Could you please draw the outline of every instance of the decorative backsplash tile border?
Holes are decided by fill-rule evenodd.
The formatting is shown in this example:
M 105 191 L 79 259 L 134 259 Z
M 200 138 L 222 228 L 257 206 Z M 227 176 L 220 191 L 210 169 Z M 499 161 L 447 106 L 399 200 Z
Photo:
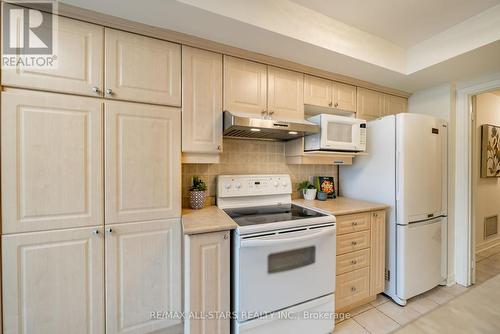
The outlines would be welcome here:
M 299 194 L 296 188 L 298 183 L 314 176 L 335 176 L 337 179 L 337 166 L 331 165 L 287 165 L 285 155 L 285 145 L 283 142 L 263 141 L 257 141 L 238 139 L 224 139 L 223 153 L 221 155 L 220 164 L 182 164 L 182 201 L 183 207 L 188 207 L 189 199 L 189 189 L 194 175 L 198 175 L 207 183 L 208 189 L 207 200 L 206 204 L 211 205 L 215 204 L 216 189 L 216 176 L 222 174 L 289 174 L 292 180 L 293 188 L 292 198 L 299 198 Z

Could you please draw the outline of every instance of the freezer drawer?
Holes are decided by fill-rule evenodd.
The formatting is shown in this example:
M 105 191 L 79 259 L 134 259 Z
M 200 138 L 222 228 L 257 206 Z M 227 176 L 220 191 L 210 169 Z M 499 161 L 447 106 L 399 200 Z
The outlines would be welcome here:
M 446 235 L 446 218 L 441 217 L 436 219 L 424 222 L 397 226 L 397 280 L 396 284 L 397 296 L 402 299 L 408 299 L 431 289 L 438 285 L 445 279 L 442 270 L 442 265 L 444 257 L 443 252 Z

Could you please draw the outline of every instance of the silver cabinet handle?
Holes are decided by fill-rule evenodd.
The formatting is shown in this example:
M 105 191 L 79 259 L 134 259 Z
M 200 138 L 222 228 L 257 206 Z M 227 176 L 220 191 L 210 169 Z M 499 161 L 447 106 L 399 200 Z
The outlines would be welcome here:
M 92 234 L 97 235 L 99 234 L 99 231 L 100 230 L 96 229 L 92 231 Z
M 96 87 L 92 87 L 92 92 L 97 93 L 99 93 L 99 88 L 95 86 Z
M 106 228 L 106 232 L 108 233 L 112 233 L 113 231 L 113 229 L 111 228 Z
M 217 148 L 218 151 L 221 151 L 221 145 L 218 145 Z
M 329 107 L 332 107 L 333 103 L 331 102 L 329 102 Z
M 105 93 L 108 95 L 112 95 L 113 93 L 112 89 L 109 89 L 109 88 L 105 90 Z
M 224 240 L 226 240 L 230 237 L 229 236 L 228 233 L 224 234 Z
M 357 245 L 357 242 L 356 241 L 352 241 L 351 244 L 353 245 Z
M 358 263 L 357 262 L 356 260 L 352 260 L 351 263 L 352 264 L 354 265 Z
M 335 103 L 334 107 L 338 107 L 339 104 L 337 103 Z
M 353 226 L 357 226 L 358 224 L 358 222 L 353 222 L 352 224 Z
M 351 287 L 351 291 L 354 292 L 357 290 L 356 287 Z

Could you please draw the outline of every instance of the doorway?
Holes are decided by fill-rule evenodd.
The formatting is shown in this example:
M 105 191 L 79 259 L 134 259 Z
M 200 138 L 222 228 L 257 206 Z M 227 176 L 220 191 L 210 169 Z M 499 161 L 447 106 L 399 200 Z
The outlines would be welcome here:
M 473 245 L 472 250 L 474 254 L 475 263 L 472 274 L 472 283 L 481 283 L 494 276 L 500 274 L 500 231 L 499 227 L 500 205 L 500 89 L 479 94 L 472 97 L 471 139 L 472 145 L 471 167 L 472 175 L 472 204 L 471 208 L 472 228 L 471 227 Z

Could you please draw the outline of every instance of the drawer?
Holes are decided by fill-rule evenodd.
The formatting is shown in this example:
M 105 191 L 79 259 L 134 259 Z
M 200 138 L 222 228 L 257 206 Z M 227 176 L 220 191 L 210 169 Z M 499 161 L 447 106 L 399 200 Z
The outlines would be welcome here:
M 342 274 L 358 269 L 370 266 L 370 249 L 365 249 L 359 251 L 347 253 L 342 255 L 337 256 L 336 261 L 336 274 L 338 275 Z
M 370 229 L 370 212 L 364 213 L 339 216 L 336 217 L 337 229 L 337 235 L 340 235 L 355 232 L 366 230 Z
M 369 297 L 369 267 L 365 268 L 359 269 L 352 272 L 336 276 L 335 306 L 337 310 L 362 300 Z
M 363 249 L 370 247 L 370 230 L 358 232 L 341 235 L 337 237 L 337 243 L 336 250 L 338 255 Z

